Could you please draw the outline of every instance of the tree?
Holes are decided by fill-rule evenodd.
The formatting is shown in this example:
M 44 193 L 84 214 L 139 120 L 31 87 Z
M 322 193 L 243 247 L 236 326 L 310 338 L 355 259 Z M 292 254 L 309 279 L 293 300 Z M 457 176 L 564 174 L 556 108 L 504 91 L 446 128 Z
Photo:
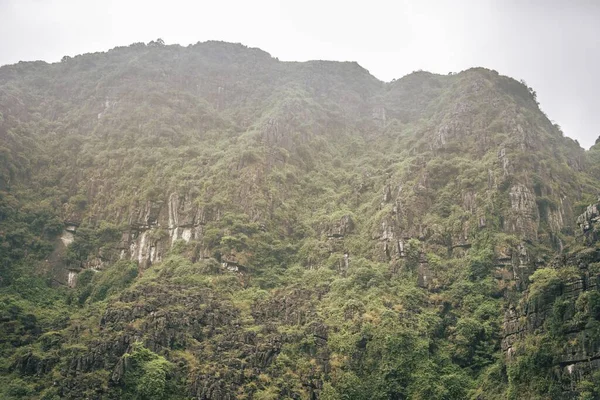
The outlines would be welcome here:
M 157 46 L 155 47 L 165 46 L 165 43 L 163 39 L 159 38 L 155 41 L 152 41 L 148 43 L 148 46 Z

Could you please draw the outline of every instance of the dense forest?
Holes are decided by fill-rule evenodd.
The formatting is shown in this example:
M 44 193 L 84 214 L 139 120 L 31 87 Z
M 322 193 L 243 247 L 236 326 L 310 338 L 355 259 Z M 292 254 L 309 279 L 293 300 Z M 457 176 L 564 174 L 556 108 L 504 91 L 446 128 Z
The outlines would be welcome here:
M 0 399 L 326 399 L 600 399 L 600 205 L 600 144 L 585 152 L 540 110 L 534 90 L 524 83 L 480 67 L 444 76 L 418 71 L 386 84 L 354 62 L 282 62 L 263 51 L 238 44 L 207 42 L 184 47 L 156 41 L 62 59 L 61 63 L 26 62 L 0 67 Z

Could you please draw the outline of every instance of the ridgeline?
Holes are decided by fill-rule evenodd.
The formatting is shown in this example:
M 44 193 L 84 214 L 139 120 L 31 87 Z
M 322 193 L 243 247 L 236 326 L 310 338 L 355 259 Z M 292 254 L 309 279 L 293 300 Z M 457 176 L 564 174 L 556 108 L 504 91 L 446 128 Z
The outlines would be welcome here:
M 0 397 L 8 399 L 430 399 L 600 399 L 600 278 L 599 226 L 600 144 L 585 152 L 539 109 L 533 88 L 491 70 L 476 68 L 445 76 L 419 71 L 389 83 L 381 82 L 355 62 L 281 62 L 261 50 L 219 41 L 168 47 L 161 40 L 63 59 L 60 63 L 26 62 L 0 67 Z

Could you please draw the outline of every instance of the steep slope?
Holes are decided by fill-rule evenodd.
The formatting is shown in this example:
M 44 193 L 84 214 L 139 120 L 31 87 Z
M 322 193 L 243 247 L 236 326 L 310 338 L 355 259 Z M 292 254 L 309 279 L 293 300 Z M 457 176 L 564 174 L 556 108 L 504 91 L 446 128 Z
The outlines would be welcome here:
M 556 290 L 567 292 L 577 274 L 552 259 L 579 255 L 576 218 L 595 198 L 597 179 L 595 158 L 561 133 L 538 108 L 533 91 L 523 84 L 480 67 L 445 77 L 419 71 L 391 83 L 381 83 L 356 63 L 315 62 L 283 63 L 262 51 L 228 43 L 206 42 L 184 48 L 152 42 L 64 59 L 60 64 L 22 63 L 0 68 L 0 196 L 3 355 L 4 396 L 20 398 L 313 398 L 540 398 L 584 395 L 595 365 L 570 367 L 562 349 L 525 373 L 530 347 L 549 312 L 533 312 L 530 305 L 549 273 Z M 597 316 L 591 312 L 588 326 L 581 322 L 567 334 L 595 335 Z M 596 351 L 587 349 L 578 360 L 595 356 Z M 543 376 L 545 385 L 532 384 Z

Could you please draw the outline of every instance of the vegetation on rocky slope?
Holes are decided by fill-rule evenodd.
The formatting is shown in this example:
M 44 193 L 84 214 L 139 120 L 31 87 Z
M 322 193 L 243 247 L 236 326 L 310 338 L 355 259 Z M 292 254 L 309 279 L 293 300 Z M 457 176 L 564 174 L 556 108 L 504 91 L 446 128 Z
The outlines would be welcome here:
M 539 110 L 532 88 L 480 67 L 446 77 L 419 71 L 390 83 L 380 82 L 357 64 L 316 61 L 304 63 L 280 62 L 261 50 L 212 41 L 184 47 L 151 42 L 64 59 L 59 64 L 21 63 L 0 69 L 0 398 L 253 399 L 413 399 L 596 398 L 600 350 L 597 252 L 593 208 L 599 179 L 596 147 L 585 153 Z

